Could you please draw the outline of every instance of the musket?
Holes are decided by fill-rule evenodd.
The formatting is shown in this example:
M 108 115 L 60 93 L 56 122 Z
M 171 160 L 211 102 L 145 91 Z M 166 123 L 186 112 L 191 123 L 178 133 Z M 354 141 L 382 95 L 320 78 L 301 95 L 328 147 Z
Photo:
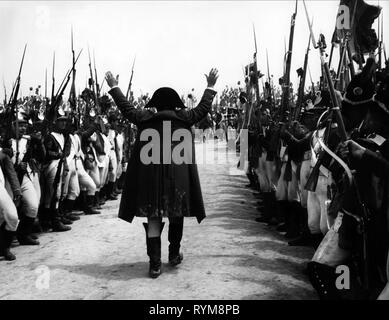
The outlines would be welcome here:
M 382 13 L 381 22 L 381 37 L 383 50 L 385 63 L 387 62 L 387 58 L 386 53 L 385 45 L 383 41 L 384 37 L 383 39 L 383 15 Z
M 54 111 L 56 107 L 66 88 L 69 82 L 74 68 L 82 52 L 82 49 L 81 49 L 71 69 L 67 72 L 65 77 L 62 82 L 54 98 L 53 102 L 50 109 Z
M 296 106 L 294 117 L 295 120 L 299 120 L 302 106 L 302 102 L 304 95 L 306 78 L 308 62 L 308 60 L 310 48 L 311 35 L 310 34 L 309 38 L 306 52 L 304 62 L 303 71 L 303 75 L 302 75 L 300 80 L 298 92 L 298 96 Z
M 330 111 L 334 118 L 338 126 L 338 132 L 342 141 L 347 141 L 347 135 L 346 131 L 340 110 L 339 102 L 336 96 L 334 85 L 331 76 L 329 67 L 327 62 L 325 59 L 325 47 L 324 36 L 320 35 L 320 41 L 313 46 L 319 49 L 321 62 L 326 80 L 328 85 L 329 90 L 332 104 Z M 314 192 L 316 188 L 321 165 L 324 157 L 324 152 L 321 152 L 317 161 L 309 177 L 305 187 L 306 190 Z M 309 27 L 310 28 L 311 38 L 314 38 L 313 30 L 311 28 L 309 16 L 305 5 L 305 1 L 303 0 Z
M 382 52 L 381 48 L 382 44 L 380 37 L 380 29 L 381 25 L 380 21 L 381 19 L 381 15 L 379 15 L 378 18 L 377 24 L 378 24 L 377 28 L 378 40 L 378 69 L 381 69 L 382 63 Z M 378 4 L 379 6 L 379 2 L 378 0 Z
M 289 38 L 289 44 L 288 51 L 286 55 L 285 71 L 283 79 L 283 91 L 281 107 L 281 121 L 284 122 L 286 115 L 285 113 L 286 109 L 290 111 L 290 73 L 292 57 L 293 46 L 294 36 L 295 22 L 297 14 L 298 4 L 298 0 L 296 0 L 295 11 L 292 15 L 291 20 L 291 24 Z M 289 112 L 289 120 L 291 120 L 291 112 Z
M 98 100 L 95 88 L 94 79 L 92 69 L 90 54 L 89 45 L 88 47 L 88 54 L 89 62 L 90 80 L 89 79 L 91 88 L 92 86 L 93 96 L 94 94 L 96 108 L 98 108 Z
M 45 100 L 47 97 L 47 67 L 45 70 Z
M 4 78 L 3 76 L 3 81 L 4 93 L 5 97 L 4 98 L 4 108 L 6 107 L 7 103 L 7 94 L 5 82 Z
M 311 72 L 309 67 L 309 63 L 307 67 L 309 73 L 312 89 L 312 93 L 315 94 L 315 85 L 312 78 Z
M 337 87 L 339 82 L 346 59 L 346 53 L 349 61 L 350 61 L 349 65 L 351 76 L 352 77 L 354 77 L 355 73 L 355 67 L 354 69 L 352 54 L 349 42 L 351 38 L 351 31 L 346 31 L 345 36 L 342 43 L 340 56 L 341 56 L 339 61 L 337 73 L 337 78 L 335 81 L 334 86 Z M 358 1 L 355 1 L 353 12 L 353 16 L 352 16 L 350 28 L 352 28 L 355 20 L 356 12 L 356 8 Z M 340 90 L 343 91 L 344 87 L 341 87 Z
M 381 14 L 381 37 L 380 48 L 380 52 L 382 52 L 382 47 L 384 43 L 384 16 L 385 15 Z M 385 62 L 386 60 L 386 52 L 384 56 Z M 381 61 L 380 63 L 380 68 L 382 68 Z
M 329 67 L 331 67 L 332 60 L 333 56 L 334 47 L 335 47 L 334 43 L 331 43 L 331 47 L 329 61 Z
M 18 75 L 15 83 L 15 87 L 12 98 L 11 106 L 11 110 L 14 111 L 15 117 L 15 126 L 16 142 L 17 140 L 16 147 L 16 160 L 15 164 L 17 165 L 18 164 L 19 150 L 19 146 L 18 142 L 19 136 L 19 132 L 18 111 L 18 107 L 17 105 L 18 95 L 20 87 L 21 73 L 24 61 L 27 44 L 25 44 L 25 45 L 21 62 Z
M 76 73 L 76 69 L 74 66 L 72 74 L 72 84 L 69 95 L 69 101 L 71 105 L 73 110 L 77 109 L 76 108 L 76 96 L 75 83 Z M 75 65 L 75 55 L 73 37 L 73 26 L 71 29 L 71 42 L 72 60 L 72 64 Z
M 270 93 L 270 99 L 272 104 L 272 108 L 271 113 L 273 113 L 275 109 L 276 105 L 276 103 L 275 98 L 276 100 L 274 89 L 271 73 L 270 75 L 270 71 L 268 57 L 268 53 L 266 49 L 267 59 L 267 66 L 268 78 L 270 90 L 269 95 Z
M 136 57 L 135 55 L 134 60 L 132 66 L 131 74 L 129 83 L 126 95 L 126 99 L 130 98 L 129 97 L 129 95 L 131 91 L 132 81 L 134 72 L 134 68 Z
M 53 54 L 52 74 L 52 89 L 51 98 L 51 102 L 53 102 L 55 95 L 54 97 L 55 83 L 55 78 L 54 74 L 55 68 L 55 51 Z
M 269 64 L 268 55 L 268 51 L 266 48 L 266 53 L 267 67 L 267 71 L 269 87 L 269 92 L 268 92 L 270 99 L 272 102 L 273 104 L 273 98 L 272 100 L 273 94 L 272 96 L 273 92 L 272 92 L 273 90 L 271 80 Z
M 254 42 L 255 46 L 255 52 L 253 56 L 254 60 L 254 67 L 255 81 L 254 83 L 256 96 L 257 104 L 258 107 L 260 102 L 259 83 L 258 79 L 259 73 L 258 75 L 257 57 L 257 45 L 255 29 L 254 23 L 253 25 Z
M 100 87 L 98 82 L 97 73 L 95 58 L 95 53 L 93 49 L 93 53 L 94 67 L 95 76 L 96 92 L 97 98 L 101 97 L 100 96 Z

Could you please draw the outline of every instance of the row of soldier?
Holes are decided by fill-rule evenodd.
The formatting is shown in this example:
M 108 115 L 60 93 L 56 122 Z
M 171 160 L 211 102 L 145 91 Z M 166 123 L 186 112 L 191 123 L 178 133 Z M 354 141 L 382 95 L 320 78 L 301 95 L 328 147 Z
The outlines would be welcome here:
M 292 112 L 286 122 L 278 122 L 274 113 L 269 108 L 269 101 L 262 100 L 259 105 L 254 103 L 252 110 L 247 102 L 247 95 L 241 93 L 240 100 L 251 114 L 248 126 L 249 134 L 249 146 L 247 176 L 258 200 L 259 215 L 255 221 L 273 226 L 280 232 L 284 232 L 290 246 L 312 246 L 316 251 L 305 271 L 322 299 L 377 298 L 381 292 L 388 295 L 389 263 L 388 259 L 389 237 L 388 217 L 389 209 L 388 194 L 389 144 L 389 67 L 379 69 L 374 57 L 370 57 L 361 72 L 357 73 L 343 92 L 336 92 L 347 135 L 347 141 L 341 142 L 339 125 L 332 115 L 333 100 L 331 100 L 328 86 L 323 80 L 321 91 L 305 96 L 305 109 L 300 118 L 292 119 Z M 351 289 L 340 291 L 336 284 L 338 266 L 346 266 L 350 274 Z
M 78 125 L 76 117 L 59 108 L 53 122 L 37 117 L 37 113 L 24 107 L 25 103 L 19 106 L 18 119 L 12 122 L 12 126 L 1 118 L 0 173 L 0 255 L 7 260 L 15 260 L 15 256 L 10 250 L 13 240 L 17 238 L 19 245 L 39 245 L 38 236 L 41 231 L 65 232 L 71 229 L 70 225 L 75 221 L 80 219 L 80 213 L 84 211 L 85 215 L 99 214 L 103 204 L 107 201 L 117 199 L 123 186 L 124 174 L 129 157 L 135 129 L 123 123 L 117 112 L 110 112 L 103 115 L 90 114 L 84 117 L 82 125 Z

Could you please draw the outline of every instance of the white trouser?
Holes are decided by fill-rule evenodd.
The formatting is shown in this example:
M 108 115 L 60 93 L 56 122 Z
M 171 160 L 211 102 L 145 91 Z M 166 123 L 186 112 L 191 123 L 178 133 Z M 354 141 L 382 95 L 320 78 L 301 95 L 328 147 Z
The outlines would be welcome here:
M 276 192 L 276 199 L 279 201 L 291 201 L 289 202 L 295 201 L 299 202 L 300 198 L 297 177 L 296 172 L 297 166 L 292 160 L 291 165 L 292 166 L 291 173 L 291 181 L 285 181 L 284 177 L 287 164 L 287 162 L 282 162 L 281 173 L 277 183 Z
M 6 230 L 11 231 L 16 231 L 19 223 L 19 221 L 16 207 L 10 195 L 7 191 L 3 184 L 0 183 L 0 227 L 4 222 L 6 223 L 5 228 Z
M 103 164 L 103 166 L 101 167 L 99 167 L 100 185 L 101 188 L 104 187 L 107 182 L 108 177 L 109 163 L 109 158 L 107 155 L 102 162 Z
M 308 160 L 304 160 L 301 164 L 299 185 L 301 198 L 301 205 L 303 208 L 307 208 L 308 195 L 308 191 L 305 188 L 305 186 L 309 177 L 311 170 L 311 161 L 309 158 Z
M 117 159 L 117 170 L 116 177 L 118 180 L 121 176 L 123 172 L 123 168 L 122 159 Z
M 82 190 L 86 190 L 88 195 L 94 195 L 96 191 L 96 185 L 94 181 L 90 175 L 85 171 L 82 160 L 77 158 L 76 162 L 77 178 L 73 179 L 75 180 L 70 183 L 72 184 L 73 182 L 74 186 L 70 189 L 73 190 L 77 190 L 76 187 L 76 183 L 78 187 L 78 194 L 77 192 L 73 193 L 69 193 L 68 197 L 71 201 L 77 198 L 79 194 L 81 188 Z
M 102 186 L 100 180 L 100 173 L 99 168 L 96 162 L 94 162 L 93 167 L 93 168 L 87 171 L 88 174 L 92 179 L 96 187 L 96 191 L 100 191 L 100 190 Z
M 54 208 L 57 209 L 59 205 L 59 200 L 61 196 L 61 188 L 62 180 L 63 166 L 61 171 L 59 181 L 56 190 L 54 190 L 54 180 L 56 175 L 59 162 L 59 160 L 54 160 L 45 168 L 43 173 L 45 186 L 44 199 L 43 198 L 44 203 L 44 207 L 48 209 L 51 207 L 52 198 L 53 198 L 55 194 L 57 198 Z
M 255 168 L 255 171 L 258 177 L 258 181 L 260 186 L 261 192 L 268 192 L 272 191 L 272 188 L 271 183 L 268 177 L 266 169 L 266 152 L 263 152 L 261 156 L 258 160 L 258 166 L 256 170 Z
M 331 185 L 332 180 L 331 176 L 327 177 L 321 174 L 320 174 L 318 178 L 317 188 L 315 192 L 308 191 L 308 200 L 307 204 L 308 216 L 308 226 L 312 234 L 319 234 L 320 232 L 325 235 L 328 231 L 330 227 L 330 223 L 328 217 L 328 208 L 330 201 L 328 198 L 328 192 L 327 188 Z
M 270 184 L 270 190 L 276 190 L 277 181 L 278 179 L 277 174 L 277 170 L 275 161 L 265 161 L 266 175 L 267 178 Z M 265 153 L 264 153 L 265 155 L 267 154 Z
M 73 157 L 67 161 L 69 171 L 68 171 L 67 175 L 63 177 L 62 198 L 65 199 L 70 193 L 75 194 L 75 193 L 79 194 L 79 188 L 77 176 L 76 166 L 74 157 Z M 75 188 L 76 190 L 73 189 Z
M 288 199 L 289 201 L 293 201 L 300 202 L 301 200 L 301 196 L 298 184 L 297 169 L 297 164 L 293 161 L 291 162 L 292 170 L 292 174 L 291 181 L 288 182 Z
M 115 182 L 117 178 L 117 171 L 118 169 L 117 158 L 115 150 L 111 150 L 109 154 L 109 162 L 108 181 L 111 182 Z
M 38 212 L 41 195 L 41 191 L 38 173 L 31 173 L 24 175 L 21 186 L 22 197 L 21 202 L 21 212 L 26 216 L 30 218 L 36 218 Z

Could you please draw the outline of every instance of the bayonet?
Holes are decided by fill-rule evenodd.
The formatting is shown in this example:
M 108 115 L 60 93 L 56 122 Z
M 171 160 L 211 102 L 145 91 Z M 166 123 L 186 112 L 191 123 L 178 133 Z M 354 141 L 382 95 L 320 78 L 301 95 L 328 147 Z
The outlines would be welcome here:
M 134 67 L 136 59 L 136 57 L 135 55 L 132 66 L 130 79 L 126 95 L 126 99 L 128 99 L 131 92 L 132 83 L 134 71 Z
M 16 138 L 18 141 L 19 137 L 19 132 L 18 111 L 18 107 L 17 105 L 18 95 L 20 87 L 21 73 L 24 61 L 27 44 L 25 44 L 25 45 L 21 62 L 18 75 L 15 84 L 15 86 L 12 98 L 11 107 L 12 112 L 14 112 L 15 116 L 15 130 Z M 17 141 L 16 146 L 16 160 L 15 164 L 17 165 L 18 164 L 19 150 L 19 146 Z
M 266 48 L 266 52 L 267 68 L 268 79 L 269 85 L 271 80 L 270 73 L 269 64 L 268 55 L 268 51 Z
M 305 2 L 305 0 L 303 0 L 303 3 L 305 11 L 308 24 L 310 33 L 311 35 L 312 44 L 315 49 L 319 48 L 318 47 L 318 45 L 315 39 L 314 32 L 313 34 L 312 24 L 310 20 L 307 8 Z
M 72 75 L 72 83 L 71 88 L 69 94 L 69 99 L 68 99 L 71 106 L 74 111 L 76 110 L 76 96 L 75 81 L 76 77 L 75 58 L 74 43 L 73 30 L 73 26 L 71 26 L 71 41 L 72 61 L 73 68 Z
M 70 80 L 70 77 L 80 56 L 82 52 L 82 49 L 81 49 L 74 63 L 73 64 L 72 68 L 69 69 L 66 74 L 58 89 L 53 101 L 52 106 L 52 108 L 55 107 L 60 96 L 62 96 L 65 89 L 67 85 Z
M 257 46 L 256 35 L 254 23 L 253 24 L 253 33 L 254 37 L 255 51 L 255 57 L 257 53 Z
M 54 74 L 55 70 L 55 52 L 54 50 L 53 56 L 52 73 L 52 86 L 51 101 L 55 100 L 54 99 L 55 82 L 55 78 Z
M 47 97 L 47 67 L 45 70 L 45 100 Z
M 4 100 L 4 108 L 6 107 L 7 101 L 7 94 L 5 82 L 4 77 L 3 75 L 3 80 L 4 94 L 5 95 Z
M 93 49 L 93 54 L 94 66 L 95 78 L 96 90 L 96 94 L 98 98 L 100 95 L 100 88 L 98 83 L 97 72 L 96 64 L 95 59 L 95 53 Z
M 92 88 L 93 93 L 95 101 L 95 105 L 97 109 L 98 107 L 98 99 L 97 94 L 95 89 L 94 80 L 92 69 L 90 53 L 89 46 L 88 47 L 88 55 L 89 61 L 90 79 L 90 83 L 89 83 Z

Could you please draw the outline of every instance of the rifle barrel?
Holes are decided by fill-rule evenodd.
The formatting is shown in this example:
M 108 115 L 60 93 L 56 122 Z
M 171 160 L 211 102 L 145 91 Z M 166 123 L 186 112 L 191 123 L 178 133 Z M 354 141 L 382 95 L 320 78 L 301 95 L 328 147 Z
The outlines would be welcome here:
M 55 106 L 57 103 L 58 99 L 63 93 L 70 79 L 70 75 L 75 67 L 76 64 L 81 54 L 83 49 L 81 49 L 71 69 L 68 70 L 53 100 L 52 107 L 56 107 Z
M 47 96 L 47 67 L 45 70 L 45 99 Z
M 131 74 L 129 83 L 128 88 L 126 94 L 126 99 L 128 99 L 132 84 L 133 75 L 134 71 L 135 59 L 136 61 L 136 57 L 135 55 L 134 60 L 132 66 Z
M 55 100 L 54 99 L 55 82 L 55 78 L 54 74 L 55 68 L 55 52 L 54 50 L 53 56 L 52 73 L 52 86 L 51 101 Z

